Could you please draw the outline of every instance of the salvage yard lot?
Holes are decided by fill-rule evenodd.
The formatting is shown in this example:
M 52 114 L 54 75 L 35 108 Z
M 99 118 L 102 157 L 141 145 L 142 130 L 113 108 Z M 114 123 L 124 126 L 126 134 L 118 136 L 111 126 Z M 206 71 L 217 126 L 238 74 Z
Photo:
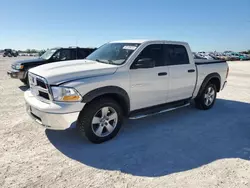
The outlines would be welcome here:
M 75 130 L 59 131 L 46 130 L 29 118 L 25 111 L 25 105 L 22 93 L 27 89 L 19 80 L 10 79 L 5 72 L 10 68 L 10 64 L 14 61 L 22 58 L 0 58 L 0 64 L 0 177 L 0 187 L 125 187 L 225 187 L 250 187 L 250 65 L 250 61 L 240 62 L 229 62 L 230 70 L 227 88 L 219 94 L 214 108 L 208 111 L 199 111 L 192 106 L 167 113 L 139 120 L 127 121 L 118 136 L 114 139 L 103 144 L 95 145 L 80 137 Z

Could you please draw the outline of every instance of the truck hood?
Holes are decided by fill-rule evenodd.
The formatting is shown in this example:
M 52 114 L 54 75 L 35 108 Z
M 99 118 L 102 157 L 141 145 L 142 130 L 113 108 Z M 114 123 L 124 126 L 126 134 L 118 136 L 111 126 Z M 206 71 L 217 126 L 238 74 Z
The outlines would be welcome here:
M 31 69 L 28 71 L 44 78 L 48 81 L 49 84 L 61 84 L 61 83 L 79 79 L 97 76 L 112 74 L 117 70 L 118 66 L 109 64 L 101 63 L 95 61 L 87 60 L 75 60 L 71 61 L 65 61 L 53 63 L 42 65 Z
M 11 65 L 22 64 L 23 65 L 33 63 L 41 63 L 47 61 L 41 58 L 37 58 L 35 59 L 28 59 L 16 61 Z

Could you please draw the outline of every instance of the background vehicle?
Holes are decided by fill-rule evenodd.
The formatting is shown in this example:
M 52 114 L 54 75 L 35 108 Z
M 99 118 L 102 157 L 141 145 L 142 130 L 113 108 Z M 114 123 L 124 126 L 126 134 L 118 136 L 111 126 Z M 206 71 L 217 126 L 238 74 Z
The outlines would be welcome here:
M 16 78 L 20 79 L 23 83 L 28 84 L 28 74 L 27 74 L 29 69 L 43 64 L 51 63 L 61 61 L 70 60 L 83 59 L 85 58 L 96 49 L 94 48 L 84 48 L 74 47 L 71 47 L 67 48 L 55 48 L 47 50 L 43 55 L 36 59 L 30 59 L 26 60 L 18 61 L 11 65 L 11 70 L 6 73 L 12 77 L 10 78 Z
M 200 54 L 193 53 L 193 58 L 196 59 L 207 59 L 205 57 L 198 55 Z
M 236 57 L 237 57 L 238 60 L 250 60 L 250 57 L 247 55 L 235 52 L 233 52 L 232 55 Z
M 76 123 L 78 129 L 81 134 L 86 136 L 91 142 L 100 143 L 108 140 L 114 137 L 118 133 L 123 121 L 124 117 L 128 117 L 132 119 L 136 119 L 168 111 L 189 105 L 190 101 L 194 98 L 197 108 L 205 110 L 212 108 L 215 102 L 217 93 L 224 88 L 229 70 L 226 61 L 206 60 L 194 60 L 191 50 L 188 44 L 183 42 L 139 40 L 131 40 L 129 41 L 118 41 L 108 43 L 102 46 L 90 55 L 84 60 L 80 60 L 73 62 L 68 61 L 40 66 L 29 70 L 30 90 L 26 91 L 24 95 L 27 106 L 27 111 L 35 120 L 49 129 L 66 129 L 72 126 Z
M 236 54 L 232 52 L 230 53 L 225 53 L 225 56 L 229 59 L 227 60 L 235 61 L 240 60 L 240 57 Z
M 18 56 L 18 52 L 14 50 L 10 49 L 4 49 L 3 56 L 4 57 L 17 57 Z
M 216 52 L 211 53 L 209 55 L 215 60 L 220 60 L 220 54 Z
M 195 55 L 203 58 L 206 59 L 213 60 L 213 57 L 209 54 L 211 53 L 207 53 L 203 51 L 201 51 L 199 52 Z
M 250 55 L 242 54 L 240 54 L 239 58 L 240 56 L 240 60 L 250 60 Z

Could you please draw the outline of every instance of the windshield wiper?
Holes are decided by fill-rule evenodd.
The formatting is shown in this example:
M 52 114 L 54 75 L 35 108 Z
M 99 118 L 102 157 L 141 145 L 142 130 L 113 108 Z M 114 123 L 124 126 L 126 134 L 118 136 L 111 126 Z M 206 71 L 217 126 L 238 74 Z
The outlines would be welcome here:
M 108 63 L 104 61 L 99 59 L 94 60 L 101 63 Z
M 111 60 L 104 60 L 96 59 L 95 61 L 102 63 L 108 64 L 112 64 L 114 62 Z

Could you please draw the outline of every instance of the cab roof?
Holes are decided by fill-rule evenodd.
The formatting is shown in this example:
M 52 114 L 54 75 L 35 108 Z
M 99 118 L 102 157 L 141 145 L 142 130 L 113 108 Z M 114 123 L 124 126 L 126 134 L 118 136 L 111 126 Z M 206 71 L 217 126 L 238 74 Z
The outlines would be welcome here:
M 187 44 L 186 42 L 176 41 L 161 40 L 157 40 L 141 39 L 136 39 L 132 40 L 126 40 L 112 41 L 109 43 L 138 43 L 142 44 L 140 43 L 153 42 L 165 42 L 177 44 Z

